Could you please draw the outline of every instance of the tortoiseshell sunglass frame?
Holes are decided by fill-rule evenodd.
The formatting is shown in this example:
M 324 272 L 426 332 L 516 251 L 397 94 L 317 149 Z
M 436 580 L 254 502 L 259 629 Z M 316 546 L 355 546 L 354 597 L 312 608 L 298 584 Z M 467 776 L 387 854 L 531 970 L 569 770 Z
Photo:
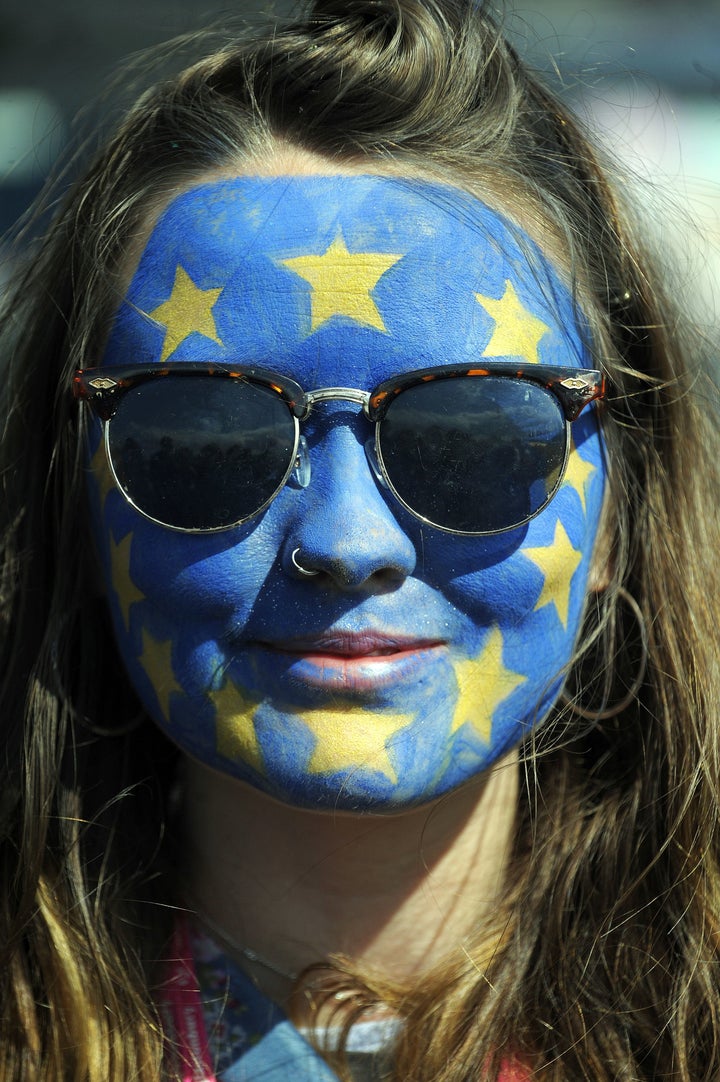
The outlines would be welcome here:
M 451 378 L 481 378 L 491 376 L 523 381 L 542 386 L 556 397 L 568 422 L 574 421 L 589 403 L 605 396 L 605 379 L 599 370 L 538 364 L 519 366 L 514 361 L 484 361 L 475 364 L 458 363 L 422 368 L 383 381 L 370 392 L 344 387 L 323 388 L 307 392 L 293 379 L 261 366 L 223 363 L 179 362 L 100 367 L 78 370 L 73 378 L 73 392 L 77 400 L 85 401 L 102 420 L 109 421 L 125 393 L 142 382 L 174 375 L 187 376 L 209 376 L 246 381 L 264 386 L 284 400 L 293 416 L 301 420 L 307 417 L 315 402 L 335 398 L 347 398 L 361 403 L 366 416 L 373 422 L 381 422 L 395 396 L 413 385 Z
M 105 423 L 105 441 L 109 462 L 118 486 L 128 502 L 147 518 L 170 529 L 191 533 L 213 532 L 238 526 L 265 509 L 294 473 L 302 488 L 309 482 L 309 461 L 305 439 L 299 432 L 300 421 L 307 418 L 315 403 L 332 400 L 346 400 L 361 406 L 365 416 L 375 424 L 375 440 L 365 441 L 366 454 L 377 477 L 415 518 L 440 530 L 458 535 L 479 536 L 503 532 L 524 524 L 540 512 L 558 491 L 567 463 L 570 443 L 569 426 L 589 403 L 605 396 L 605 383 L 601 371 L 563 366 L 538 365 L 519 366 L 513 361 L 484 361 L 476 364 L 458 363 L 418 369 L 381 382 L 371 391 L 345 387 L 326 387 L 307 392 L 294 380 L 270 369 L 254 365 L 192 362 L 177 362 L 103 367 L 77 371 L 72 385 L 75 397 L 88 405 Z M 429 383 L 458 378 L 481 379 L 485 377 L 499 377 L 540 387 L 554 397 L 564 418 L 564 457 L 553 486 L 540 506 L 522 519 L 496 528 L 470 530 L 448 525 L 427 517 L 407 503 L 393 481 L 383 457 L 380 436 L 383 421 L 392 402 L 407 389 Z M 164 378 L 171 375 L 187 378 L 208 376 L 246 382 L 270 392 L 286 404 L 294 433 L 286 471 L 270 491 L 264 493 L 253 511 L 231 522 L 200 526 L 181 525 L 156 517 L 137 503 L 117 475 L 110 445 L 110 422 L 125 394 L 145 382 Z

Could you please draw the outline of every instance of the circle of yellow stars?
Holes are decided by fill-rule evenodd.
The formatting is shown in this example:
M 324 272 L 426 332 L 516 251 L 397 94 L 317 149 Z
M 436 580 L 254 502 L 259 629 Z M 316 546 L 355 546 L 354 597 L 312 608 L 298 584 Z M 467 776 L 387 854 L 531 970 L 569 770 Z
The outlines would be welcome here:
M 350 252 L 340 231 L 324 252 L 279 260 L 310 285 L 310 334 L 337 315 L 384 332 L 386 327 L 372 293 L 382 276 L 403 257 L 396 253 Z M 326 773 L 369 767 L 398 782 L 388 750 L 394 736 L 413 721 L 412 715 L 363 713 L 349 710 L 308 711 L 298 716 L 316 739 L 307 768 L 310 773 Z M 499 627 L 491 629 L 479 657 L 454 663 L 458 694 L 449 736 L 469 724 L 486 743 L 491 739 L 493 715 L 500 704 L 527 678 L 506 668 L 502 662 L 503 638 Z M 165 362 L 189 335 L 196 332 L 223 346 L 212 311 L 224 287 L 200 288 L 181 265 L 177 266 L 170 296 L 148 315 L 166 329 L 158 361 Z M 530 363 L 539 363 L 538 347 L 549 327 L 523 305 L 511 281 L 506 280 L 503 294 L 499 299 L 475 292 L 475 297 L 496 324 L 482 355 L 518 357 Z M 217 749 L 227 759 L 241 759 L 262 773 L 265 767 L 253 720 L 259 701 L 228 678 L 222 688 L 209 694 L 217 715 Z M 558 520 L 552 544 L 522 551 L 543 572 L 544 584 L 535 609 L 554 604 L 561 624 L 567 626 L 571 581 L 582 554 L 573 548 L 562 524 Z M 164 716 L 169 717 L 171 694 L 183 691 L 174 677 L 171 640 L 157 640 L 143 627 L 141 662 L 155 689 Z M 129 629 L 130 607 L 145 598 L 130 576 L 131 532 L 117 543 L 111 538 L 111 573 L 124 624 Z M 576 490 L 585 512 L 587 484 L 596 467 L 582 458 L 573 445 L 564 482 Z M 92 462 L 104 500 L 113 483 L 101 445 Z

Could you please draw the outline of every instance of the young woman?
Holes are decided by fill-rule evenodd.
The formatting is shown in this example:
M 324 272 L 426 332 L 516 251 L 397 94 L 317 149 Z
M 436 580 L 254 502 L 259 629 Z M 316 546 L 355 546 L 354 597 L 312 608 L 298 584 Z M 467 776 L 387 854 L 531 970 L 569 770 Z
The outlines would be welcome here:
M 506 43 L 487 11 L 463 0 L 318 0 L 301 21 L 230 40 L 145 94 L 73 188 L 7 302 L 3 328 L 2 847 L 0 1074 L 6 1080 L 307 1079 L 711 1079 L 720 1071 L 718 800 L 718 406 L 702 348 L 663 287 L 584 132 Z

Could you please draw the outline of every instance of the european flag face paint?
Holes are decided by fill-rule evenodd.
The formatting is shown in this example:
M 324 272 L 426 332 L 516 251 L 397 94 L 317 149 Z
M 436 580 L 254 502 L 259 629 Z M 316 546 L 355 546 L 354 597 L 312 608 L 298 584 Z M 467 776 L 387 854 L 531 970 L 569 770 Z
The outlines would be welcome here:
M 546 716 L 559 691 L 579 628 L 604 487 L 603 449 L 592 408 L 575 422 L 568 472 L 556 498 L 526 526 L 491 537 L 464 537 L 442 532 L 413 518 L 375 479 L 364 451 L 372 427 L 353 402 L 319 402 L 303 426 L 313 471 L 308 488 L 287 484 L 264 512 L 237 528 L 206 535 L 176 533 L 140 517 L 108 479 L 102 444 L 93 452 L 91 498 L 119 647 L 132 680 L 151 715 L 184 752 L 293 805 L 387 812 L 430 801 L 486 769 Z M 112 329 L 104 363 L 186 361 L 255 363 L 296 379 L 306 390 L 341 386 L 370 390 L 382 379 L 423 367 L 490 358 L 593 368 L 572 299 L 545 258 L 528 238 L 479 201 L 459 191 L 426 183 L 373 176 L 236 178 L 195 188 L 172 201 L 153 231 Z M 322 573 L 301 576 L 290 561 L 294 551 L 300 564 Z

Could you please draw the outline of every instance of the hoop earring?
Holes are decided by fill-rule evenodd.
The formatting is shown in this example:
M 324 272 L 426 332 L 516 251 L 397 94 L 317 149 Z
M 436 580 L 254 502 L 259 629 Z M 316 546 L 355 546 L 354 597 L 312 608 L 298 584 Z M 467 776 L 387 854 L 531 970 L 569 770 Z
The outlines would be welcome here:
M 53 639 L 50 650 L 50 657 L 52 672 L 55 684 L 55 692 L 62 706 L 66 711 L 73 725 L 79 726 L 99 738 L 123 737 L 135 731 L 148 717 L 143 707 L 128 720 L 117 725 L 102 725 L 94 722 L 75 707 L 66 691 L 60 671 L 58 641 L 59 635 Z
M 635 598 L 623 587 L 618 587 L 617 596 L 623 600 L 634 616 L 638 629 L 638 636 L 640 644 L 640 655 L 638 672 L 631 686 L 623 698 L 611 706 L 603 706 L 598 709 L 593 709 L 583 706 L 569 695 L 564 688 L 561 694 L 560 699 L 569 710 L 578 716 L 591 721 L 602 721 L 614 718 L 620 714 L 635 700 L 644 680 L 647 668 L 648 656 L 647 629 L 642 612 Z
M 122 737 L 130 734 L 140 727 L 147 718 L 145 711 L 141 709 L 138 713 L 126 722 L 116 726 L 103 726 L 93 722 L 86 716 L 78 712 L 71 703 L 63 698 L 63 703 L 68 711 L 73 723 L 80 726 L 95 736 L 101 738 L 107 738 Z

